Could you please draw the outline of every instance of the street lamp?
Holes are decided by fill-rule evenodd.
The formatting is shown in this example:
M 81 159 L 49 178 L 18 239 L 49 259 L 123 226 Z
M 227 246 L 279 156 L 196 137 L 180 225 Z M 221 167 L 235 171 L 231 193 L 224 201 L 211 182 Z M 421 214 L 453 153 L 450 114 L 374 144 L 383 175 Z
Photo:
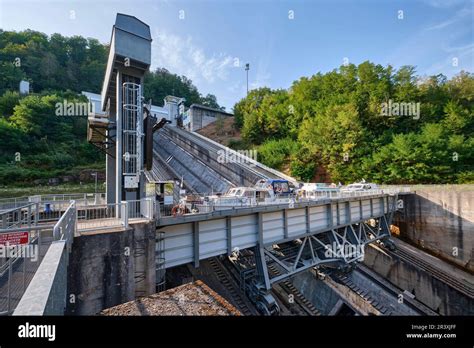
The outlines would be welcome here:
M 245 67 L 247 78 L 247 96 L 248 94 L 249 89 L 248 84 L 248 77 L 249 67 L 249 63 L 246 63 Z
M 97 199 L 97 187 L 98 173 L 96 172 L 91 174 L 95 177 L 95 188 L 94 203 L 97 204 L 98 204 Z

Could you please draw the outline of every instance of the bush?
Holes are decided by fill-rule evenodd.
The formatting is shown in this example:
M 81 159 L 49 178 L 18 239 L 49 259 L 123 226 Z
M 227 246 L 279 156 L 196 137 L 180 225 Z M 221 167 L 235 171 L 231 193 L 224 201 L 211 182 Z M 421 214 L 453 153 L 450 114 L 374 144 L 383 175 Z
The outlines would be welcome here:
M 270 167 L 281 170 L 282 167 L 285 162 L 288 162 L 291 155 L 296 152 L 297 146 L 296 142 L 289 138 L 286 138 L 278 140 L 269 140 L 264 143 L 257 148 L 258 156 L 259 161 Z

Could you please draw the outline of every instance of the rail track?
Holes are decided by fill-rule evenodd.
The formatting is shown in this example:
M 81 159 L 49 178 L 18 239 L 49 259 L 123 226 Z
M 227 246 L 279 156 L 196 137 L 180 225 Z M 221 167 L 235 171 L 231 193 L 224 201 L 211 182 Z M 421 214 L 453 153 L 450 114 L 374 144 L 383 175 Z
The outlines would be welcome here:
M 334 272 L 330 274 L 332 278 L 337 280 L 349 288 L 384 315 L 397 315 L 401 314 L 392 308 L 387 306 L 379 300 L 375 299 L 368 290 L 360 287 L 354 283 L 348 274 L 340 272 Z M 369 270 L 365 265 L 358 264 L 356 269 L 352 271 L 361 274 L 364 278 L 368 279 L 374 283 L 386 293 L 392 297 L 398 300 L 400 294 L 401 294 L 400 290 L 390 283 L 374 272 Z M 402 303 L 420 315 L 429 315 L 436 316 L 438 314 L 416 300 L 404 295 Z
M 207 168 L 211 171 L 215 173 L 216 176 L 220 178 L 230 186 L 239 186 L 230 176 L 225 174 L 223 169 L 229 170 L 230 166 L 224 163 L 220 163 L 210 155 L 204 159 L 200 156 L 194 151 L 190 151 L 189 149 L 184 147 L 182 143 L 171 136 L 168 133 L 164 132 L 159 135 L 167 141 L 173 144 L 178 148 L 184 152 L 190 155 L 193 159 L 198 161 Z M 173 157 L 179 164 L 185 168 L 188 168 L 177 157 Z M 165 156 L 170 156 L 171 154 L 167 151 L 160 147 L 160 151 L 166 152 Z M 188 170 L 188 171 L 193 177 L 198 178 L 192 171 Z M 154 140 L 155 146 L 159 146 L 156 140 Z M 198 152 L 202 150 L 195 148 Z M 210 187 L 207 184 L 203 186 Z M 198 180 L 201 182 L 203 180 Z
M 387 251 L 390 253 L 398 256 L 402 260 L 411 264 L 412 264 L 428 273 L 459 292 L 470 297 L 470 298 L 474 298 L 474 290 L 472 286 L 468 283 L 460 280 L 454 277 L 450 274 L 444 271 L 422 259 L 418 258 L 408 251 L 398 247 L 393 251 Z
M 247 316 L 256 314 L 251 310 L 242 297 L 239 290 L 237 290 L 236 286 L 231 279 L 232 276 L 222 263 L 215 257 L 208 260 L 213 270 L 215 275 L 219 281 L 225 288 L 230 296 L 232 301 L 231 301 L 243 315 Z
M 318 316 L 322 315 L 309 300 L 289 281 L 288 280 L 277 283 L 286 294 L 284 297 L 285 294 L 278 293 L 279 297 L 285 304 L 291 310 L 296 311 L 296 314 L 303 315 Z M 281 274 L 274 264 L 271 264 L 267 267 L 272 275 L 277 276 Z M 289 300 L 289 295 L 293 295 L 294 304 L 299 305 L 296 309 Z
M 237 163 L 233 162 L 229 163 L 220 163 L 226 161 L 218 161 L 218 151 L 222 149 L 210 144 L 190 133 L 185 135 L 179 133 L 175 130 L 171 130 L 167 129 L 162 133 L 168 140 L 173 142 L 177 146 L 191 154 L 211 169 L 218 172 L 220 175 L 237 186 L 248 185 L 254 185 L 258 179 L 267 178 L 267 177 L 259 173 L 251 168 L 247 168 L 243 163 Z M 236 177 L 241 179 L 237 182 Z
M 216 159 L 218 157 L 219 151 L 223 151 L 223 147 L 213 143 L 212 141 L 207 141 L 200 136 L 191 132 L 187 132 L 178 128 L 166 128 L 165 133 L 169 136 L 177 139 L 185 145 L 186 149 L 190 152 L 197 152 L 196 155 L 207 160 L 218 164 L 219 172 L 221 172 L 223 167 L 235 175 L 244 177 L 248 181 L 247 185 L 253 185 L 259 179 L 287 179 L 283 175 L 279 175 L 273 171 L 266 169 L 258 163 L 248 163 L 245 161 L 237 163 L 233 162 L 227 164 L 218 162 Z M 241 185 L 244 183 L 240 182 L 235 185 Z M 180 146 L 184 148 L 183 145 Z
M 195 180 L 200 183 L 201 186 L 206 187 L 207 187 L 209 192 L 213 191 L 212 190 L 211 186 L 192 172 L 188 170 L 189 175 L 191 175 L 194 179 L 192 180 Z M 160 155 L 163 160 L 164 160 L 162 155 L 164 154 L 166 158 L 170 156 L 172 156 L 168 151 L 160 147 L 160 151 L 161 151 Z M 187 168 L 187 166 L 175 156 L 173 156 L 173 160 L 175 160 L 181 167 L 186 168 Z M 157 142 L 158 141 L 154 140 L 154 144 L 158 146 Z

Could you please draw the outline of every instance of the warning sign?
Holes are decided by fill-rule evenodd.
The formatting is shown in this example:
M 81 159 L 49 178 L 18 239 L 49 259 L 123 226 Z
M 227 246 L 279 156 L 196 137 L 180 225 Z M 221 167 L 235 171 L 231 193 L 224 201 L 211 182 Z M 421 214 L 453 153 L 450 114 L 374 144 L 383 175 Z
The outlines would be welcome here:
M 28 232 L 10 232 L 6 233 L 0 233 L 0 245 L 17 245 L 28 244 L 29 240 L 28 236 Z

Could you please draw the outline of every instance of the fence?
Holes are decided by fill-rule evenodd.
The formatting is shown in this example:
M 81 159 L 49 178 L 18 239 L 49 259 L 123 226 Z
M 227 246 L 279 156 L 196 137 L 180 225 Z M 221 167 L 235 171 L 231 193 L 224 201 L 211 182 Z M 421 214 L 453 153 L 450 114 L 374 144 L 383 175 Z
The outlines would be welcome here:
M 0 229 L 0 237 L 20 235 L 22 238 L 18 241 L 21 243 L 8 245 L 5 243 L 0 243 L 0 315 L 9 315 L 16 306 L 42 261 L 44 255 L 53 239 L 53 225 L 40 225 L 10 229 Z
M 9 229 L 22 227 L 27 226 L 37 225 L 38 221 L 38 204 L 30 203 L 25 205 L 0 212 L 0 229 Z
M 69 255 L 76 227 L 76 203 L 72 201 L 52 229 L 52 241 L 45 255 L 36 270 L 28 287 L 22 293 L 21 299 L 15 309 L 13 315 L 31 315 L 64 314 L 66 304 L 67 286 L 67 267 L 69 259 Z
M 57 204 L 61 203 L 66 205 L 66 209 L 72 199 L 77 202 L 75 203 L 86 205 L 93 205 L 105 203 L 106 198 L 105 193 L 73 193 L 69 194 L 53 194 L 39 195 L 27 196 L 8 198 L 0 198 L 0 211 L 5 210 L 13 209 L 22 206 L 27 205 L 28 203 Z
M 30 315 L 63 314 L 65 306 L 67 282 L 67 265 L 75 231 L 83 231 L 94 230 L 116 226 L 128 226 L 129 221 L 144 219 L 153 219 L 155 210 L 154 199 L 148 198 L 140 200 L 110 204 L 90 204 L 87 199 L 81 199 L 79 206 L 76 201 L 65 202 L 66 195 L 56 195 L 57 200 L 47 201 L 40 200 L 0 213 L 0 223 L 4 222 L 0 227 L 0 252 L 4 252 L 0 260 L 0 315 L 10 315 L 14 309 L 14 315 Z M 1 241 L 16 237 L 23 246 L 11 245 L 4 246 Z M 54 225 L 47 222 L 51 221 L 57 221 Z M 29 255 L 37 255 L 34 260 Z M 34 252 L 28 251 L 35 248 Z
M 151 198 L 146 198 L 139 200 L 135 200 L 125 201 L 128 205 L 128 219 L 153 219 L 155 206 L 155 200 Z
M 145 219 L 150 220 L 154 218 L 155 205 L 154 204 L 154 199 L 148 198 L 139 200 L 123 201 L 120 203 L 103 204 L 99 205 L 81 206 L 77 206 L 77 218 L 78 226 L 77 230 L 81 232 L 121 226 L 128 227 L 129 222 Z
M 229 210 L 261 206 L 268 206 L 282 204 L 288 204 L 290 208 L 295 203 L 315 202 L 319 200 L 343 198 L 358 197 L 386 194 L 396 194 L 402 192 L 410 192 L 410 188 L 404 187 L 392 187 L 384 189 L 378 189 L 355 191 L 342 191 L 328 190 L 314 191 L 302 196 L 298 194 L 287 194 L 275 195 L 274 199 L 261 200 L 253 198 L 243 197 L 237 197 L 213 196 L 213 198 L 195 194 L 192 201 L 182 201 L 177 204 L 159 204 L 157 211 L 157 218 L 195 214 L 204 214 L 219 210 Z

